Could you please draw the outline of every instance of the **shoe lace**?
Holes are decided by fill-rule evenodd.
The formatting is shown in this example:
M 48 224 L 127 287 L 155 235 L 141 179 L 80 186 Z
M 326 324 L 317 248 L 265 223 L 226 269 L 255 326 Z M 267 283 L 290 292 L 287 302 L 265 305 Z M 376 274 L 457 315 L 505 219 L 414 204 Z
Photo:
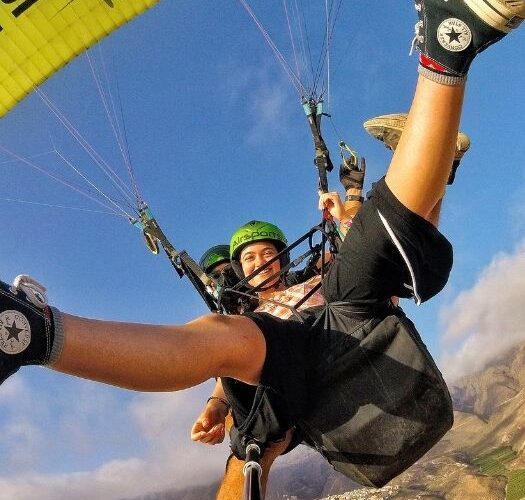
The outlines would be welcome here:
M 419 20 L 415 25 L 415 35 L 412 41 L 409 56 L 411 56 L 417 44 L 421 44 L 424 42 L 423 29 L 423 21 Z M 416 3 L 416 9 L 420 10 L 420 6 L 419 9 L 418 9 L 418 5 Z
M 10 288 L 12 292 L 16 294 L 20 291 L 24 293 L 29 301 L 38 308 L 44 308 L 47 304 L 46 288 L 33 278 L 27 275 L 18 275 L 15 279 L 12 286 Z
M 424 36 L 422 35 L 423 29 L 423 23 L 420 19 L 415 26 L 415 35 L 412 41 L 410 50 L 409 55 L 410 56 L 412 55 L 417 43 L 424 43 Z M 422 5 L 421 0 L 416 0 L 414 5 L 417 12 L 422 12 Z

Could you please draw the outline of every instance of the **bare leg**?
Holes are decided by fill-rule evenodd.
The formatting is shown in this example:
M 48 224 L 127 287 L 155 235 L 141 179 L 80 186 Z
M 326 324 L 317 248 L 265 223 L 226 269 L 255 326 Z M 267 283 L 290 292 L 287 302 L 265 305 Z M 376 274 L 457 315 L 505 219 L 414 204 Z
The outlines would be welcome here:
M 265 340 L 260 330 L 250 319 L 240 316 L 207 315 L 183 326 L 168 326 L 144 325 L 91 320 L 64 314 L 65 342 L 62 355 L 52 368 L 58 371 L 134 390 L 149 391 L 170 391 L 184 389 L 198 384 L 214 376 L 229 376 L 250 384 L 258 383 L 266 353 Z
M 443 199 L 443 196 L 436 204 L 432 210 L 427 218 L 427 220 L 431 223 L 436 227 L 440 226 L 439 225 L 439 222 L 441 211 Z
M 226 500 L 241 499 L 244 486 L 244 477 L 242 473 L 245 462 L 232 455 L 228 459 L 225 473 L 217 494 L 217 500 Z M 262 497 L 265 497 L 270 470 L 274 462 L 287 448 L 291 441 L 294 431 L 291 429 L 287 431 L 285 440 L 269 444 L 264 453 L 260 461 L 262 472 L 261 481 Z
M 464 85 L 450 86 L 440 84 L 420 76 L 418 82 L 415 95 L 405 128 L 395 152 L 386 176 L 386 182 L 393 193 L 407 208 L 427 219 L 442 196 L 449 176 L 454 156 L 464 94 Z
M 227 460 L 225 473 L 222 481 L 219 487 L 216 498 L 218 500 L 227 500 L 240 499 L 242 496 L 244 484 L 244 478 L 242 472 L 244 464 L 244 461 L 237 459 L 233 454 Z

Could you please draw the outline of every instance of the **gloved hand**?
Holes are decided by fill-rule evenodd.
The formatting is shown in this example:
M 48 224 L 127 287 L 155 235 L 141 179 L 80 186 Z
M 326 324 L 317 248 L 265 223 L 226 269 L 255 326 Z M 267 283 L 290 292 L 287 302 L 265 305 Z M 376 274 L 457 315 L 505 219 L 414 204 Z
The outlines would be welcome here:
M 366 168 L 366 164 L 364 158 L 360 159 L 356 153 L 352 150 L 343 142 L 340 143 L 342 161 L 339 172 L 339 178 L 346 192 L 350 189 L 362 189 L 363 186 Z

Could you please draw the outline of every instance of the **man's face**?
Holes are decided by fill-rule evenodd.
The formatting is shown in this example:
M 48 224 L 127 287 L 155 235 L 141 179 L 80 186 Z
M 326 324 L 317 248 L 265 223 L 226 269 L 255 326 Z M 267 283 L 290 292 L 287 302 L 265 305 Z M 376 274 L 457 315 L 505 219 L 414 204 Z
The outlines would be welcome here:
M 209 276 L 214 279 L 217 280 L 219 279 L 222 273 L 225 268 L 229 263 L 227 262 L 222 262 L 213 267 L 212 268 L 212 269 L 208 271 Z
M 277 255 L 278 251 L 274 244 L 268 241 L 262 241 L 248 245 L 241 251 L 240 258 L 240 262 L 245 276 L 251 274 Z M 256 276 L 249 282 L 251 286 L 256 286 L 268 279 L 271 276 L 279 272 L 281 267 L 279 260 L 277 260 Z M 279 282 L 280 278 L 277 275 L 274 280 L 265 286 L 272 286 Z

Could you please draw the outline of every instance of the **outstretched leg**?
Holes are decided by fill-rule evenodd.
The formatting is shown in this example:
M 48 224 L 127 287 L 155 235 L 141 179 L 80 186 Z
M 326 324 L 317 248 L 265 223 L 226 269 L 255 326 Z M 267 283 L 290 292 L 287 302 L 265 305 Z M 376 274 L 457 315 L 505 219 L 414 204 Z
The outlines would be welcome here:
M 406 113 L 392 114 L 379 116 L 368 120 L 363 124 L 368 133 L 373 137 L 383 142 L 388 149 L 395 152 L 405 128 L 407 117 Z M 447 181 L 447 185 L 453 184 L 457 170 L 465 153 L 469 150 L 471 144 L 470 139 L 465 133 L 459 132 L 457 137 L 453 163 L 452 168 Z M 440 199 L 425 218 L 437 227 L 439 220 L 443 198 Z M 433 144 L 426 144 L 425 149 L 431 148 Z
M 443 195 L 450 173 L 454 157 L 465 88 L 464 84 L 453 86 L 443 85 L 420 76 L 418 82 L 415 95 L 404 130 L 386 175 L 386 183 L 399 201 L 412 211 L 425 218 L 429 218 L 430 214 Z
M 525 18 L 525 0 L 451 0 L 447 2 L 440 0 L 416 0 L 415 5 L 419 16 L 414 43 L 420 52 L 419 78 L 414 99 L 405 128 L 386 177 L 387 184 L 398 199 L 408 208 L 422 217 L 428 218 L 433 208 L 441 197 L 450 172 L 461 111 L 467 74 L 471 63 L 475 56 L 519 26 Z
M 25 364 L 43 364 L 62 372 L 130 389 L 148 391 L 169 391 L 183 389 L 200 383 L 214 376 L 233 377 L 250 384 L 258 383 L 266 354 L 266 344 L 262 333 L 251 319 L 241 316 L 208 315 L 182 326 L 143 325 L 86 319 L 64 314 L 46 305 L 43 288 L 34 281 L 24 280 L 23 284 L 10 286 L 0 281 L 0 383 Z
M 232 377 L 250 384 L 257 384 L 265 358 L 265 342 L 262 333 L 250 319 L 240 316 L 234 317 L 215 315 L 208 315 L 181 326 L 144 325 L 91 320 L 68 315 L 64 315 L 65 340 L 63 350 L 57 362 L 51 366 L 55 370 L 130 389 L 145 391 L 170 391 L 184 389 L 201 383 L 213 377 L 224 376 Z

